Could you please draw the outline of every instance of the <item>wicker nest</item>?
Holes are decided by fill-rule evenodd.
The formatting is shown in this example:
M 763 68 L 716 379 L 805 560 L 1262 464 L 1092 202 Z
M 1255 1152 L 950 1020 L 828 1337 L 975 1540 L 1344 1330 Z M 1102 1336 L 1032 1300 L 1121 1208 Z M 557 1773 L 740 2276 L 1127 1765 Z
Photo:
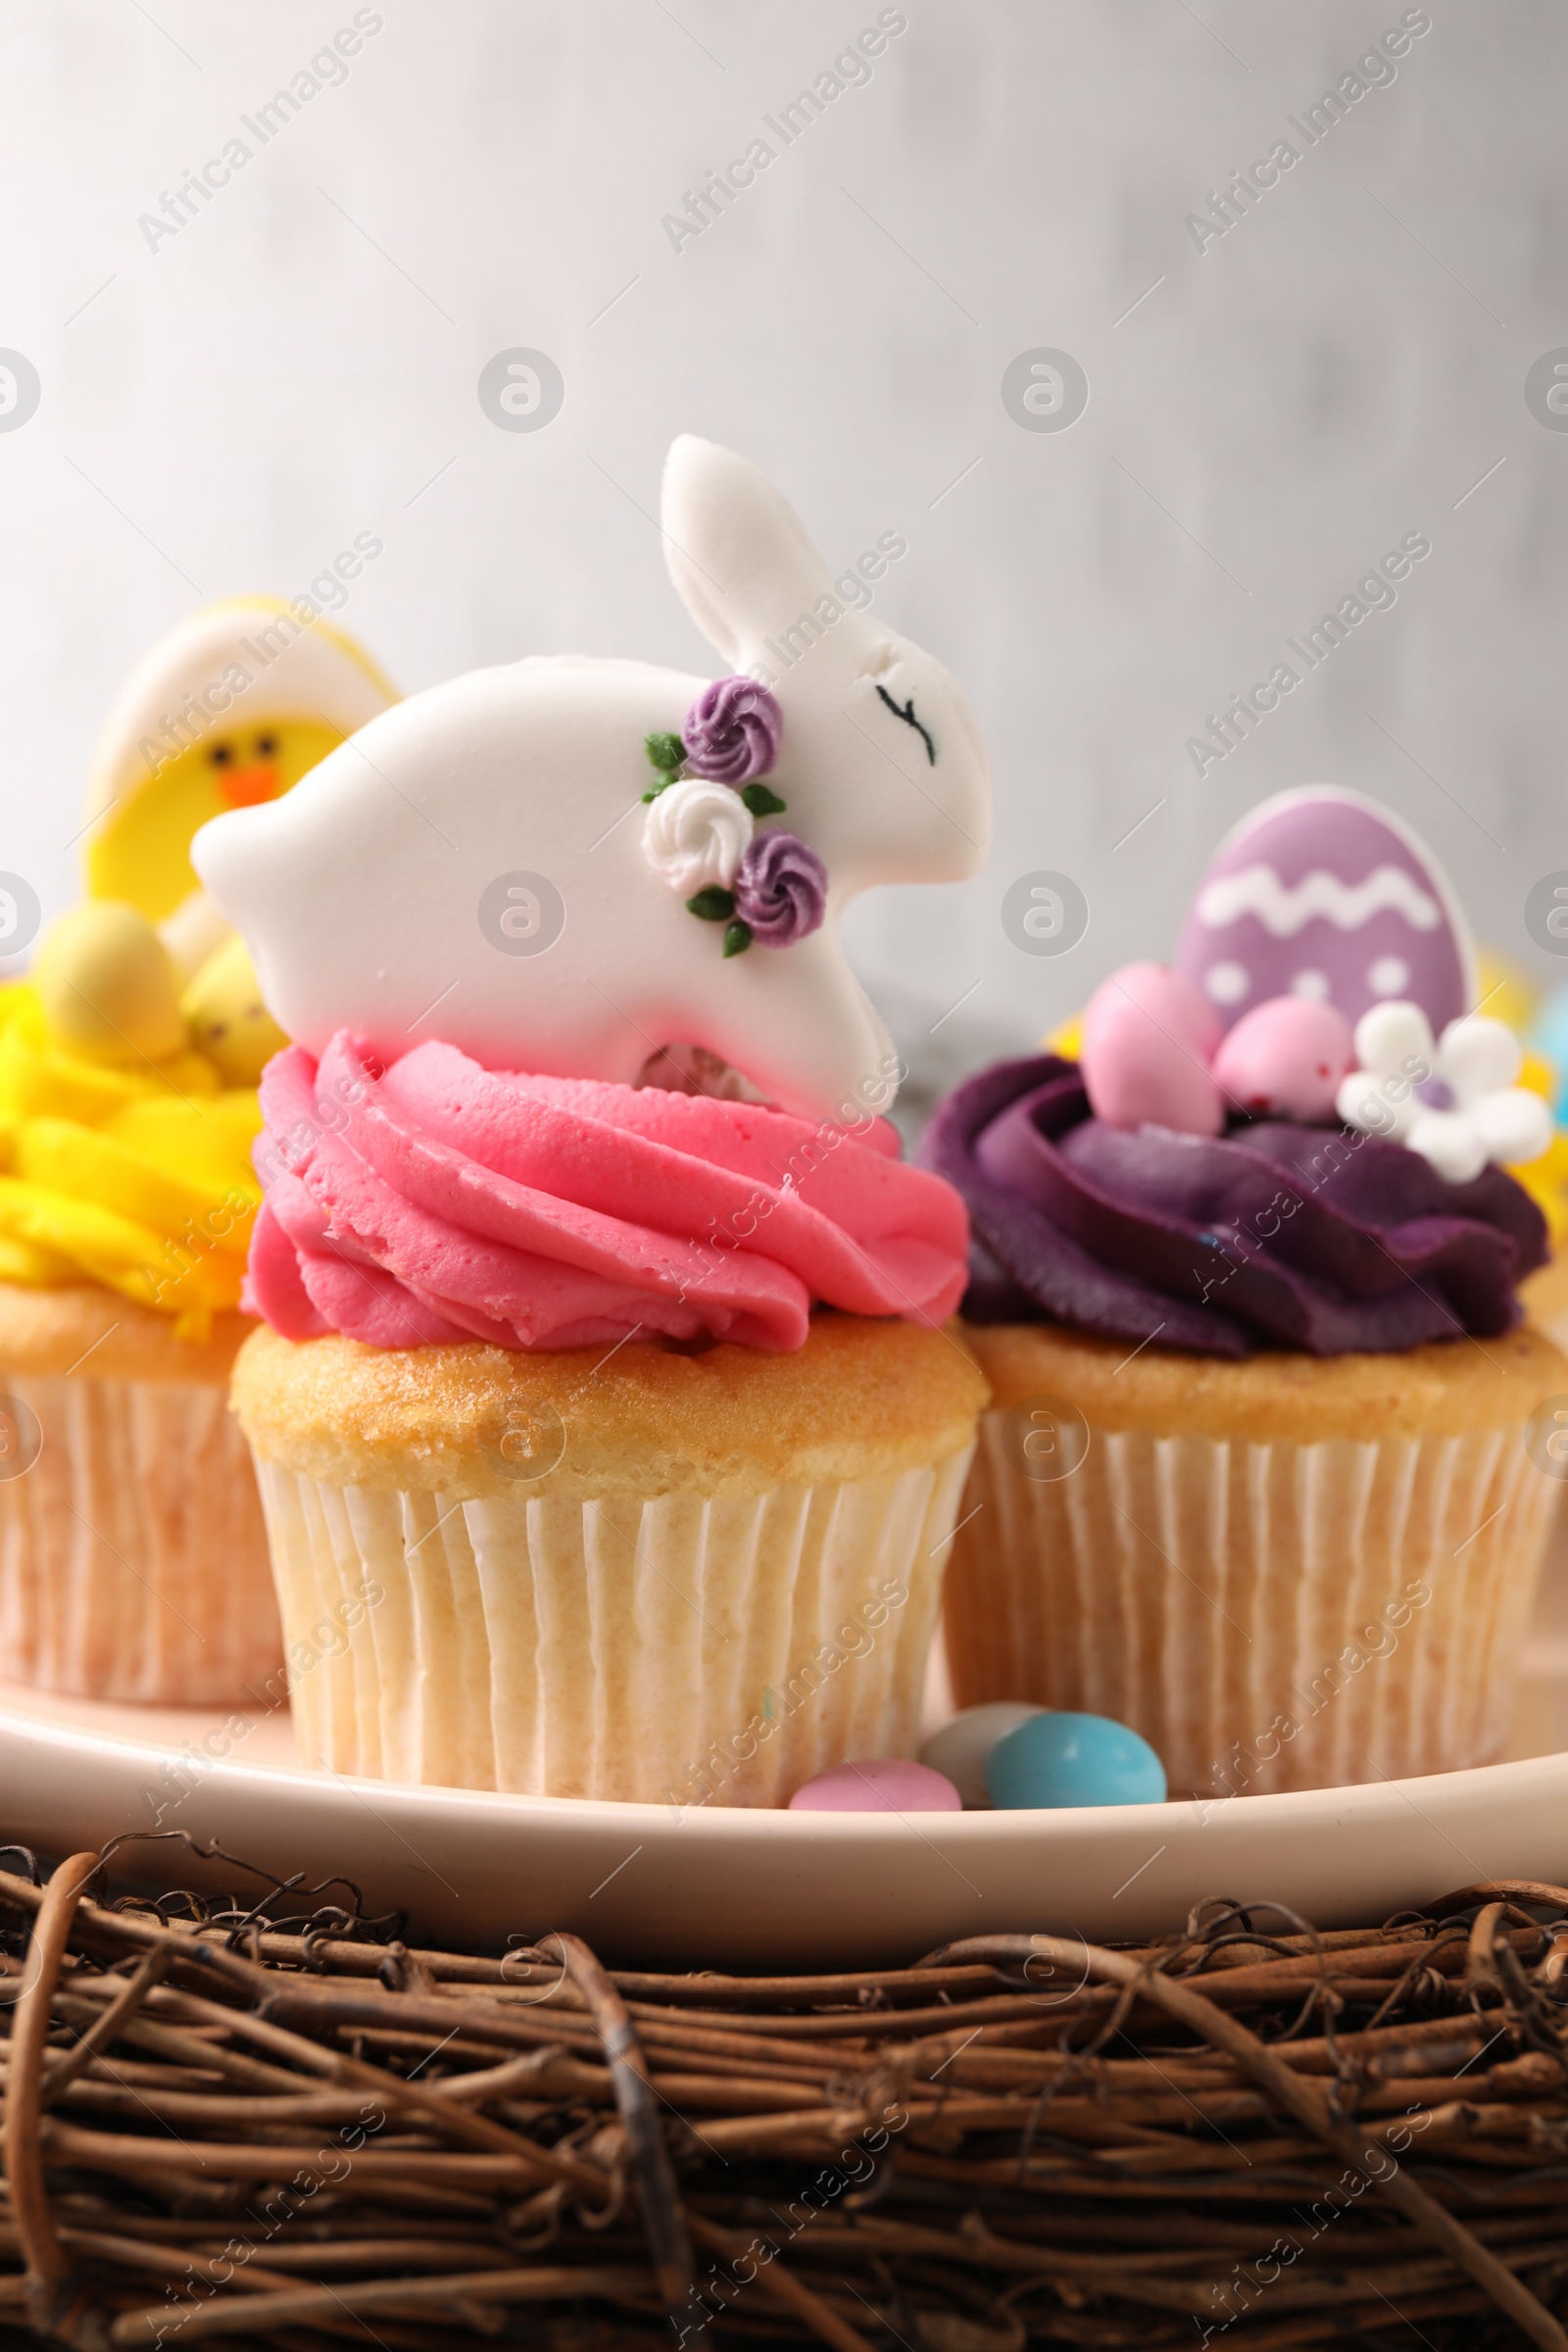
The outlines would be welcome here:
M 0 1848 L 6 2058 L 0 2332 L 94 2346 L 439 2347 L 489 2336 L 553 2348 L 827 2343 L 852 2352 L 1020 2352 L 1028 2342 L 1102 2346 L 1541 2345 L 1567 2351 L 1568 2102 L 1568 1890 L 1525 1882 L 1471 1886 L 1375 1929 L 1325 1934 L 1272 1905 L 1205 1904 L 1165 1943 L 1117 1950 L 1043 1934 L 975 1937 L 898 1970 L 779 1979 L 608 1972 L 578 1936 L 553 1934 L 501 1959 L 413 1950 L 362 1911 L 347 1881 L 309 1889 L 232 1864 L 233 1897 L 107 1898 L 110 1850 L 70 1858 L 42 1885 L 30 1855 Z

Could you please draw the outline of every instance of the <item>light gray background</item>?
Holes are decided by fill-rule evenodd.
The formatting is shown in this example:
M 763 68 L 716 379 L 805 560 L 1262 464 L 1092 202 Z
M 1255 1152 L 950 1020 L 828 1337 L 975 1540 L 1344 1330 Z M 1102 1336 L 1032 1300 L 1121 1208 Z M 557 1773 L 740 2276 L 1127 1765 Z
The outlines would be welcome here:
M 577 650 L 716 667 L 667 586 L 653 513 L 663 447 L 688 427 L 745 451 L 782 484 L 836 567 L 889 528 L 909 539 L 879 605 L 966 681 L 995 757 L 997 846 L 985 877 L 960 889 L 875 893 L 850 918 L 851 950 L 928 1082 L 991 1046 L 1026 1042 L 1130 955 L 1166 955 L 1206 852 L 1242 809 L 1288 783 L 1336 778 L 1388 798 L 1440 849 L 1488 938 L 1539 965 L 1520 919 L 1530 882 L 1567 859 L 1557 660 L 1568 575 L 1568 441 L 1526 412 L 1526 368 L 1568 335 L 1568 206 L 1560 167 L 1568 20 L 1543 0 L 1432 5 L 1432 30 L 1236 228 L 1199 254 L 1184 219 L 1405 13 L 1390 0 L 907 0 L 908 30 L 700 238 L 673 252 L 661 220 L 877 16 L 869 0 L 377 3 L 384 29 L 191 223 L 150 252 L 137 220 L 352 18 L 352 0 L 275 0 L 262 13 L 172 0 L 17 0 L 0 10 L 1 344 L 24 351 L 43 377 L 39 413 L 0 441 L 0 864 L 32 876 L 50 912 L 73 897 L 86 759 L 112 692 L 146 644 L 199 601 L 254 587 L 293 594 L 362 529 L 386 542 L 341 614 L 408 691 L 521 653 Z M 1184 742 L 1410 529 L 1434 554 L 1238 752 L 1198 778 Z M 1008 881 L 1039 866 L 1073 874 L 1093 909 L 1087 939 L 1057 959 L 1020 954 L 999 921 Z M 544 432 L 504 434 L 479 410 L 478 371 L 508 345 L 542 347 L 564 371 L 565 406 Z M 1024 432 L 1002 407 L 1003 369 L 1037 345 L 1064 347 L 1089 373 L 1090 406 L 1067 432 Z

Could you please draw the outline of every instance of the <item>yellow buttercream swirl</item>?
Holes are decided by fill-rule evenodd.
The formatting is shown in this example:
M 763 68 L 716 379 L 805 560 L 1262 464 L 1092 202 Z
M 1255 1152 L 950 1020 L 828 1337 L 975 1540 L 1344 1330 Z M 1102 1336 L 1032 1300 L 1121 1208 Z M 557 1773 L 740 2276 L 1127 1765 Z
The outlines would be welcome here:
M 172 1317 L 177 1338 L 205 1339 L 215 1312 L 237 1306 L 252 1224 L 262 1195 L 250 1163 L 250 1146 L 261 1125 L 257 1093 L 250 1089 L 224 1089 L 213 1062 L 191 1050 L 163 1060 L 112 1066 L 74 1054 L 53 1041 L 30 983 L 0 987 L 0 1280 L 37 1289 L 93 1281 Z

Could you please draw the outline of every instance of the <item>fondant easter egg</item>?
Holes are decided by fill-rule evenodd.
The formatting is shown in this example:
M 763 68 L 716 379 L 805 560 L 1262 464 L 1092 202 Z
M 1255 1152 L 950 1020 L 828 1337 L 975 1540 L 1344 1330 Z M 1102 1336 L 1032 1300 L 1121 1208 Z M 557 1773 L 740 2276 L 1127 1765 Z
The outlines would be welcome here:
M 1048 1808 L 1163 1802 L 1167 1791 L 1164 1770 L 1153 1748 L 1129 1727 L 1102 1716 L 1064 1711 L 1038 1714 L 1000 1740 L 987 1764 L 987 1783 L 998 1809 Z
M 1220 1037 L 1220 1024 L 1200 990 L 1186 976 L 1152 963 L 1138 963 L 1114 972 L 1093 996 L 1084 1015 L 1079 1060 L 1092 1110 L 1105 1125 L 1132 1129 L 1150 1122 L 1187 1133 L 1215 1136 L 1225 1124 L 1224 1101 L 1207 1067 Z
M 1296 995 L 1332 1004 L 1352 1028 L 1370 1006 L 1393 999 L 1414 1002 L 1425 1011 L 1436 1035 L 1475 1004 L 1474 952 L 1451 887 L 1432 855 L 1391 811 L 1346 788 L 1322 784 L 1281 794 L 1250 812 L 1221 843 L 1201 880 L 1182 933 L 1175 967 L 1201 988 L 1226 1029 L 1272 997 Z
M 1351 1026 L 1332 1004 L 1299 996 L 1285 996 L 1252 1008 L 1226 1033 L 1212 1063 L 1212 1080 L 1237 1110 L 1250 1114 L 1314 1122 L 1332 1117 L 1340 1084 L 1356 1065 Z
M 802 1811 L 906 1813 L 961 1810 L 961 1799 L 952 1781 L 921 1763 L 904 1759 L 872 1758 L 848 1761 L 817 1775 L 796 1789 L 789 1801 L 789 1809 Z
M 972 1706 L 956 1715 L 923 1744 L 920 1761 L 955 1784 L 965 1809 L 988 1809 L 992 1802 L 984 1773 L 990 1753 L 1003 1737 L 1045 1710 L 1030 1702 L 998 1700 Z

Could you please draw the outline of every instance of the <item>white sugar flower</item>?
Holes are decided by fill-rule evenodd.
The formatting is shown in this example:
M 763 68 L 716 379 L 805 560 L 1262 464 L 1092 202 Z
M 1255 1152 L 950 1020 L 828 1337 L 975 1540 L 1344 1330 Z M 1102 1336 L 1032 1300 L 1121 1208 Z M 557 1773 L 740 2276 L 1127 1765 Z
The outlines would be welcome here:
M 1551 1109 L 1541 1096 L 1516 1084 L 1523 1054 L 1517 1039 L 1502 1021 L 1476 1013 L 1451 1021 L 1435 1044 L 1426 1015 L 1413 1003 L 1392 1002 L 1374 1006 L 1355 1027 L 1354 1042 L 1359 1066 L 1341 1084 L 1336 1108 L 1347 1125 L 1404 1144 L 1451 1183 L 1471 1182 L 1489 1162 L 1516 1166 L 1540 1157 L 1552 1141 Z
M 690 779 L 674 783 L 659 793 L 649 806 L 644 832 L 644 852 L 652 868 L 670 889 L 687 898 L 708 887 L 730 888 L 754 831 L 753 816 L 737 793 L 725 784 Z

